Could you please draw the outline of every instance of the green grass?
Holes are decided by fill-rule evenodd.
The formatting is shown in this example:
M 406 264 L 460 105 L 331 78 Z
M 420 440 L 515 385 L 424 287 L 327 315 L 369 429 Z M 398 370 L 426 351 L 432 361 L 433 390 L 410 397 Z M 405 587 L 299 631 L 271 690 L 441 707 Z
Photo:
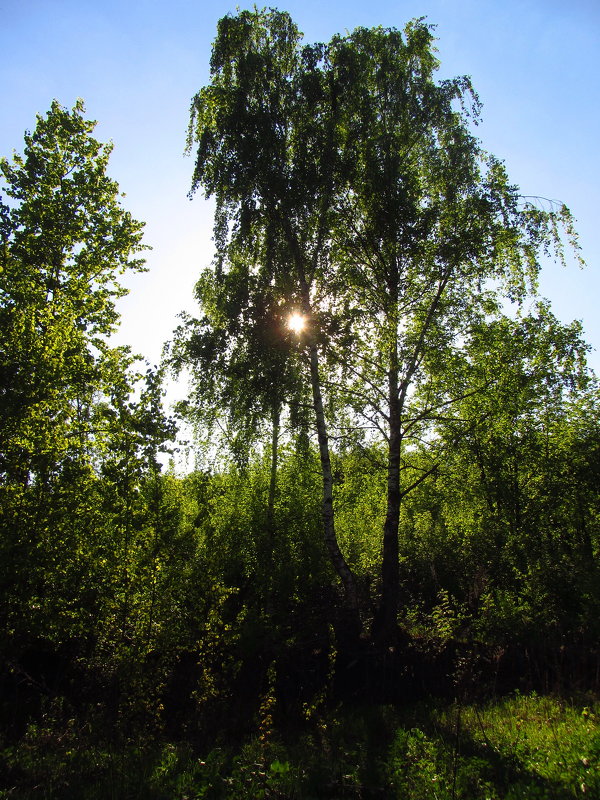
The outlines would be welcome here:
M 397 731 L 391 751 L 389 765 L 392 771 L 392 781 L 398 797 L 444 800 L 454 798 L 493 800 L 525 800 L 543 798 L 550 800 L 579 797 L 600 797 L 600 729 L 596 715 L 599 709 L 569 704 L 555 698 L 521 695 L 482 707 L 454 705 L 442 710 L 433 708 L 422 725 Z
M 89 725 L 78 726 L 72 719 L 31 728 L 18 744 L 3 751 L 6 782 L 0 798 L 83 800 L 146 798 L 152 800 L 196 800 L 200 798 L 307 798 L 398 798 L 402 800 L 561 800 L 581 797 L 600 798 L 600 705 L 589 699 L 586 705 L 549 697 L 517 695 L 484 705 L 424 704 L 403 709 L 379 706 L 331 709 L 312 719 L 303 729 L 278 730 L 274 725 L 257 727 L 256 735 L 237 747 L 225 745 L 200 754 L 188 744 L 123 742 L 118 748 L 98 745 Z

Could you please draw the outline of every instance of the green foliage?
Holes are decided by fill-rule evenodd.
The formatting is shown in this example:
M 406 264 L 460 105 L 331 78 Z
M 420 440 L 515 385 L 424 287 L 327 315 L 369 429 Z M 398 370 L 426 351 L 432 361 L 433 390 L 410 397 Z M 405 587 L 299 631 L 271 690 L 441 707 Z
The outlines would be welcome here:
M 103 421 L 94 405 L 94 394 L 110 391 L 115 382 L 122 382 L 131 360 L 126 352 L 110 348 L 106 339 L 118 322 L 113 301 L 124 293 L 117 279 L 126 269 L 141 270 L 143 261 L 131 257 L 141 250 L 142 224 L 135 221 L 120 205 L 117 184 L 105 175 L 110 149 L 90 137 L 95 123 L 84 120 L 81 101 L 70 113 L 54 102 L 46 117 L 39 116 L 34 134 L 26 134 L 24 156 L 14 155 L 12 163 L 3 158 L 0 162 L 3 186 L 11 205 L 3 205 L 2 268 L 0 276 L 2 431 L 0 469 L 10 483 L 50 480 L 62 462 L 74 459 Z
M 98 468 L 113 435 L 129 426 L 112 398 L 126 398 L 133 389 L 132 359 L 127 350 L 112 348 L 107 339 L 118 321 L 113 301 L 124 293 L 117 279 L 127 269 L 142 270 L 143 261 L 134 257 L 141 249 L 142 225 L 120 206 L 118 185 L 105 174 L 110 150 L 90 136 L 95 124 L 84 119 L 81 101 L 69 112 L 54 101 L 46 117 L 39 116 L 34 133 L 26 133 L 24 155 L 0 160 L 3 188 L 10 205 L 2 205 L 2 269 L 0 276 L 0 532 L 3 650 L 14 656 L 41 640 L 64 643 L 67 639 L 89 641 L 98 620 L 103 539 L 110 536 L 102 511 L 102 484 Z
M 142 793 L 145 797 L 274 798 L 362 797 L 380 794 L 410 800 L 486 800 L 518 800 L 532 797 L 541 800 L 561 800 L 582 795 L 597 796 L 600 778 L 600 735 L 595 706 L 572 705 L 549 697 L 517 696 L 483 706 L 435 705 L 407 707 L 402 713 L 387 707 L 360 707 L 327 712 L 312 729 L 289 736 L 285 742 L 272 732 L 269 743 L 254 736 L 235 749 L 216 747 L 201 756 L 186 744 L 163 743 L 161 747 L 129 742 L 120 748 L 92 743 L 89 729 L 77 729 L 77 723 L 56 710 L 39 727 L 29 729 L 21 745 L 3 754 L 11 769 L 20 768 L 26 776 L 19 797 L 78 797 L 88 800 L 107 796 L 123 798 Z
M 246 441 L 258 418 L 271 409 L 274 436 L 279 430 L 281 412 L 305 402 L 302 381 L 311 387 L 323 482 L 324 535 L 331 561 L 344 586 L 347 604 L 360 629 L 355 572 L 380 570 L 380 596 L 372 634 L 394 646 L 401 588 L 399 565 L 401 506 L 415 489 L 436 473 L 458 440 L 483 421 L 490 382 L 483 343 L 505 336 L 501 307 L 507 299 L 521 304 L 535 288 L 542 254 L 565 261 L 563 235 L 578 252 L 571 214 L 564 205 L 543 206 L 519 195 L 500 160 L 485 153 L 471 131 L 480 106 L 468 77 L 438 80 L 433 31 L 422 19 L 411 21 L 404 29 L 362 28 L 324 44 L 301 46 L 301 35 L 287 13 L 257 9 L 221 19 L 211 61 L 211 80 L 193 99 L 188 144 L 197 146 L 192 187 L 215 197 L 216 264 L 202 274 L 196 289 L 202 315 L 178 330 L 172 361 L 193 371 L 194 401 L 187 409 L 202 421 L 220 414 L 228 419 L 228 439 Z M 371 532 L 356 535 L 343 489 L 332 496 L 331 431 L 345 443 L 371 447 L 387 471 L 366 518 L 381 516 L 383 551 L 373 545 Z M 556 397 L 567 374 L 583 369 L 576 325 L 561 331 L 543 306 L 538 316 L 550 336 L 534 345 L 551 366 L 545 373 L 546 398 Z M 514 340 L 516 355 L 536 368 L 531 320 L 524 320 Z M 307 322 L 294 347 L 284 329 L 285 314 L 300 309 Z
M 505 298 L 522 302 L 535 283 L 541 252 L 564 257 L 560 231 L 574 238 L 570 212 L 522 201 L 500 162 L 484 154 L 469 127 L 480 106 L 467 78 L 436 82 L 432 31 L 419 19 L 403 30 L 361 29 L 323 45 L 302 46 L 299 32 L 285 12 L 255 10 L 222 19 L 213 53 L 210 82 L 194 99 L 190 144 L 198 145 L 194 185 L 217 197 L 215 264 L 198 281 L 199 318 L 186 320 L 167 352 L 167 368 L 192 372 L 191 396 L 182 409 L 207 439 L 203 468 L 183 477 L 160 467 L 176 429 L 162 409 L 162 369 L 139 375 L 129 350 L 110 347 L 122 271 L 140 268 L 141 226 L 121 208 L 117 185 L 105 175 L 110 149 L 96 142 L 79 102 L 70 113 L 55 103 L 27 137 L 24 155 L 0 162 L 8 204 L 0 204 L 0 628 L 3 797 L 253 797 L 546 798 L 553 800 L 600 793 L 595 695 L 582 707 L 549 697 L 521 696 L 474 705 L 472 699 L 516 688 L 554 690 L 567 697 L 597 684 L 600 634 L 598 386 L 587 370 L 580 324 L 561 324 L 544 302 L 503 314 Z M 308 327 L 293 335 L 285 322 L 291 310 L 303 310 Z M 418 693 L 430 697 L 425 706 L 409 705 Z
M 334 473 L 336 477 L 334 496 L 336 507 L 336 516 L 341 544 L 358 578 L 364 581 L 371 581 L 379 573 L 381 562 L 381 529 L 385 515 L 385 472 L 382 466 L 385 457 L 380 448 L 370 448 L 350 449 L 334 460 Z
M 144 379 L 133 371 L 134 360 L 126 349 L 110 347 L 109 337 L 118 322 L 114 301 L 124 293 L 118 278 L 126 269 L 139 270 L 142 228 L 121 206 L 117 184 L 105 175 L 110 151 L 90 136 L 95 124 L 84 119 L 81 101 L 69 112 L 54 101 L 46 117 L 38 117 L 34 133 L 25 135 L 25 153 L 0 162 L 5 192 L 11 204 L 2 206 L 2 271 L 0 275 L 0 509 L 0 562 L 2 679 L 24 686 L 29 699 L 22 713 L 17 695 L 9 695 L 1 712 L 22 725 L 47 696 L 70 696 L 69 686 L 80 684 L 82 693 L 99 691 L 99 684 L 111 687 L 104 704 L 119 707 L 131 718 L 159 720 L 161 687 L 176 655 L 188 643 L 177 606 L 182 584 L 182 564 L 194 553 L 193 516 L 178 480 L 160 474 L 159 458 L 175 432 L 162 410 L 161 375 L 148 371 Z

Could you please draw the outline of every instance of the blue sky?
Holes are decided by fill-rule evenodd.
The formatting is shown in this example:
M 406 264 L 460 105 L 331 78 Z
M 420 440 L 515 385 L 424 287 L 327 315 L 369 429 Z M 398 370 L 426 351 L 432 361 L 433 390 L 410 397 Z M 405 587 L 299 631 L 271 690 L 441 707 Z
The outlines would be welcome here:
M 146 224 L 146 242 L 154 248 L 148 255 L 149 272 L 127 280 L 132 293 L 120 304 L 123 321 L 118 339 L 156 364 L 164 341 L 169 338 L 181 309 L 193 310 L 192 289 L 198 274 L 211 260 L 211 206 L 200 197 L 187 199 L 193 163 L 183 156 L 190 98 L 208 79 L 208 61 L 218 19 L 236 6 L 220 0 L 173 0 L 161 2 L 139 0 L 0 0 L 0 154 L 22 149 L 23 131 L 35 127 L 35 113 L 47 111 L 53 98 L 70 107 L 82 96 L 89 117 L 98 120 L 97 139 L 115 142 L 109 170 L 126 194 L 125 207 Z M 587 340 L 595 349 L 589 361 L 600 373 L 600 314 L 597 309 L 600 286 L 600 220 L 598 216 L 600 105 L 600 4 L 595 0 L 426 0 L 347 2 L 336 0 L 283 0 L 271 4 L 289 12 L 309 41 L 324 40 L 360 25 L 402 28 L 410 18 L 424 16 L 437 27 L 441 77 L 470 74 L 483 103 L 483 122 L 477 130 L 485 148 L 505 161 L 512 181 L 527 195 L 537 195 L 565 201 L 575 215 L 587 268 L 546 266 L 541 277 L 541 294 L 551 299 L 554 311 L 563 320 L 582 319 Z

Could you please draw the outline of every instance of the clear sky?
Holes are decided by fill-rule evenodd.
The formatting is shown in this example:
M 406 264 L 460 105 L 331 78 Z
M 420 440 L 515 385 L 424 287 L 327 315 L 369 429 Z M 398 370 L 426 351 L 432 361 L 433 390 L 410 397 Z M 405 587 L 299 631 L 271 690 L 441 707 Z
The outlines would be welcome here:
M 53 98 L 71 108 L 78 96 L 85 100 L 88 118 L 97 119 L 96 137 L 115 145 L 108 171 L 127 195 L 123 202 L 136 218 L 146 222 L 146 242 L 153 247 L 146 260 L 150 272 L 128 279 L 131 295 L 120 303 L 123 320 L 118 339 L 155 364 L 183 309 L 193 310 L 193 287 L 200 269 L 211 262 L 211 206 L 200 196 L 187 199 L 193 163 L 183 155 L 191 96 L 208 81 L 208 64 L 218 18 L 235 10 L 236 3 L 213 0 L 0 0 L 0 154 L 22 151 L 23 132 L 35 126 L 35 114 L 47 111 Z M 542 273 L 541 290 L 562 320 L 582 319 L 587 340 L 595 349 L 589 361 L 600 373 L 600 274 L 600 220 L 598 212 L 600 177 L 600 0 L 384 0 L 273 0 L 272 5 L 290 12 L 310 43 L 359 26 L 403 27 L 410 18 L 424 16 L 437 27 L 441 77 L 469 74 L 484 106 L 479 135 L 486 149 L 505 160 L 511 179 L 525 195 L 537 195 L 565 202 L 575 214 L 587 269 L 548 266 Z

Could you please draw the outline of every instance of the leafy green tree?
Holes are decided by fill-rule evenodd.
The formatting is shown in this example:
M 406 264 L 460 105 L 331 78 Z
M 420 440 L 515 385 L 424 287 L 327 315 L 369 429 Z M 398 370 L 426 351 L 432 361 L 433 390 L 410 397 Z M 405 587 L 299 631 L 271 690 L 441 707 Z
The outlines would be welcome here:
M 111 147 L 102 145 L 90 136 L 95 124 L 84 119 L 81 100 L 68 112 L 55 101 L 46 117 L 38 117 L 35 132 L 26 134 L 24 156 L 16 154 L 11 162 L 3 158 L 0 165 L 8 205 L 2 204 L 2 269 L 0 281 L 2 413 L 1 472 L 8 480 L 19 475 L 25 484 L 46 477 L 69 451 L 87 441 L 92 433 L 92 396 L 114 383 L 128 363 L 127 355 L 110 347 L 107 338 L 118 323 L 114 300 L 125 292 L 117 280 L 126 269 L 141 270 L 143 262 L 134 256 L 141 250 L 142 225 L 120 206 L 118 185 L 105 174 Z
M 467 77 L 437 81 L 432 31 L 421 19 L 409 23 L 403 31 L 364 28 L 332 41 L 329 52 L 332 67 L 344 90 L 339 92 L 339 115 L 344 134 L 344 161 L 349 171 L 337 194 L 331 249 L 336 265 L 335 279 L 327 288 L 326 304 L 338 320 L 344 337 L 332 338 L 327 351 L 336 370 L 331 377 L 357 418 L 387 445 L 387 510 L 384 528 L 380 605 L 374 621 L 374 636 L 388 642 L 395 638 L 400 586 L 398 536 L 402 500 L 438 468 L 440 439 L 434 434 L 446 417 L 455 435 L 459 432 L 452 408 L 466 394 L 485 390 L 489 382 L 459 378 L 477 370 L 464 359 L 464 344 L 477 321 L 497 313 L 503 298 L 521 302 L 529 288 L 535 288 L 540 254 L 550 251 L 563 258 L 560 224 L 573 240 L 572 218 L 565 206 L 545 210 L 519 196 L 499 161 L 483 152 L 470 130 L 479 113 L 479 103 Z M 421 451 L 417 470 L 414 455 L 418 447 Z
M 498 578 L 514 588 L 524 581 L 519 576 L 545 574 L 544 583 L 558 586 L 559 576 L 569 572 L 574 580 L 594 574 L 597 549 L 595 504 L 588 495 L 590 485 L 596 482 L 594 460 L 580 459 L 595 437 L 589 426 L 590 412 L 597 401 L 597 383 L 586 367 L 585 356 L 587 347 L 582 340 L 580 323 L 561 324 L 552 314 L 547 304 L 539 303 L 534 312 L 514 320 L 500 319 L 480 328 L 472 338 L 472 354 L 489 374 L 497 373 L 486 394 L 469 398 L 465 404 L 478 406 L 474 414 L 484 422 L 472 429 L 455 450 L 464 452 L 478 478 L 480 499 L 485 501 L 480 513 L 485 516 L 490 550 L 496 556 L 484 565 L 491 579 Z M 510 369 L 498 370 L 498 364 L 510 364 Z M 462 414 L 473 414 L 473 410 L 462 408 Z
M 132 358 L 126 349 L 112 348 L 108 340 L 119 320 L 114 301 L 125 293 L 118 280 L 125 270 L 142 270 L 142 225 L 121 207 L 118 185 L 105 174 L 111 149 L 92 138 L 94 123 L 86 120 L 81 100 L 70 112 L 54 101 L 47 115 L 38 117 L 34 132 L 26 134 L 24 154 L 0 160 L 0 171 L 6 203 L 1 202 L 0 343 L 0 537 L 2 552 L 2 579 L 8 630 L 15 621 L 39 618 L 38 632 L 42 634 L 51 619 L 68 618 L 77 597 L 81 598 L 89 557 L 104 525 L 98 497 L 98 471 L 115 414 L 107 398 L 132 391 Z
M 420 485 L 403 501 L 400 535 L 403 569 L 402 582 L 403 616 L 410 628 L 424 609 L 433 630 L 435 620 L 453 609 L 464 639 L 466 632 L 491 651 L 512 653 L 517 659 L 526 647 L 540 674 L 553 671 L 559 677 L 562 663 L 582 672 L 595 634 L 598 603 L 598 548 L 597 459 L 597 383 L 584 364 L 586 349 L 579 323 L 561 324 L 543 302 L 533 309 L 514 318 L 505 316 L 483 321 L 473 330 L 466 351 L 479 370 L 472 377 L 478 383 L 487 376 L 487 391 L 474 393 L 454 404 L 455 426 L 444 420 L 438 433 L 444 440 L 444 457 L 433 479 Z M 462 420 L 476 421 L 465 430 Z M 413 458 L 419 467 L 419 452 Z
M 266 427 L 270 428 L 270 474 L 260 558 L 256 564 L 261 574 L 256 579 L 272 587 L 263 598 L 270 608 L 281 565 L 273 560 L 277 547 L 276 504 L 282 424 L 291 414 L 294 420 L 303 414 L 302 403 L 305 399 L 306 389 L 299 373 L 295 343 L 267 276 L 253 274 L 245 260 L 232 258 L 227 272 L 205 270 L 196 287 L 196 295 L 204 314 L 199 320 L 188 316 L 178 329 L 166 355 L 169 365 L 178 375 L 185 369 L 190 377 L 191 395 L 178 409 L 193 426 L 213 443 L 224 439 L 238 466 L 248 465 L 251 448 L 262 440 Z
M 270 281 L 270 287 L 284 308 L 296 303 L 308 325 L 301 338 L 307 356 L 323 476 L 325 536 L 332 560 L 345 587 L 348 607 L 358 609 L 355 579 L 338 546 L 333 517 L 333 477 L 323 391 L 328 390 L 332 415 L 342 437 L 362 429 L 364 442 L 383 440 L 387 448 L 387 509 L 383 535 L 381 597 L 372 632 L 383 642 L 394 642 L 399 604 L 399 525 L 402 500 L 438 469 L 443 441 L 436 433 L 445 418 L 457 436 L 461 431 L 452 407 L 468 394 L 486 389 L 471 379 L 477 368 L 464 357 L 463 346 L 475 324 L 498 312 L 504 297 L 520 302 L 535 285 L 540 253 L 552 251 L 563 259 L 560 225 L 574 243 L 571 214 L 564 205 L 547 210 L 520 197 L 499 160 L 487 155 L 470 131 L 480 106 L 468 78 L 437 81 L 432 31 L 421 19 L 409 23 L 405 30 L 361 29 L 323 45 L 299 47 L 299 35 L 288 15 L 275 12 L 245 12 L 221 20 L 211 63 L 212 83 L 200 91 L 193 102 L 190 140 L 198 143 L 194 184 L 216 198 L 217 271 L 239 259 Z M 413 458 L 421 441 L 430 444 L 417 461 Z
M 319 45 L 300 48 L 300 35 L 288 14 L 275 11 L 244 12 L 220 20 L 211 60 L 211 83 L 199 91 L 193 101 L 189 144 L 198 143 L 192 191 L 199 187 L 216 200 L 215 239 L 217 246 L 217 280 L 241 262 L 245 267 L 230 285 L 230 298 L 243 293 L 249 278 L 276 302 L 274 307 L 303 313 L 306 326 L 302 335 L 312 396 L 323 482 L 323 512 L 324 536 L 330 557 L 345 589 L 346 606 L 358 627 L 358 600 L 354 577 L 340 549 L 335 532 L 330 448 L 323 399 L 321 368 L 323 324 L 315 297 L 329 268 L 329 235 L 338 161 L 335 88 L 322 66 L 327 50 Z M 248 293 L 241 306 L 258 321 L 256 306 L 248 303 Z M 264 347 L 259 355 L 263 364 L 273 363 L 272 351 Z M 248 347 L 248 327 L 236 329 Z

